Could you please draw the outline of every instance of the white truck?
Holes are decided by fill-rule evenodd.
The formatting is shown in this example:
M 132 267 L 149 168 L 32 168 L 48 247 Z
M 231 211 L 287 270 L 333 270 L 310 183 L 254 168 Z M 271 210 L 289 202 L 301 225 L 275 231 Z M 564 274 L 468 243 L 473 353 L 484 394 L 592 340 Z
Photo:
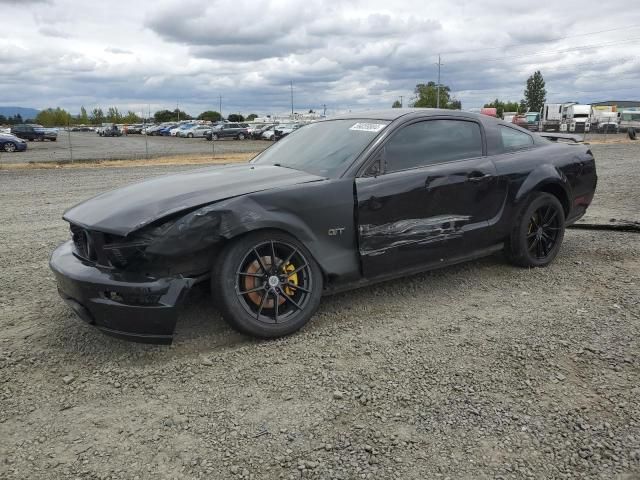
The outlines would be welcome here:
M 625 109 L 619 112 L 618 111 L 619 127 L 620 131 L 626 132 L 628 129 L 633 128 L 636 132 L 640 132 L 640 109 Z
M 613 106 L 597 106 L 592 108 L 590 120 L 591 124 L 591 130 L 603 133 L 617 133 L 619 129 L 619 123 L 618 114 Z
M 563 118 L 560 127 L 560 132 L 577 133 L 584 133 L 589 132 L 590 128 L 591 105 L 583 104 L 570 104 L 563 108 Z
M 575 102 L 571 102 L 567 103 L 545 103 L 541 113 L 541 131 L 560 131 L 563 118 L 563 109 L 571 105 L 575 104 Z

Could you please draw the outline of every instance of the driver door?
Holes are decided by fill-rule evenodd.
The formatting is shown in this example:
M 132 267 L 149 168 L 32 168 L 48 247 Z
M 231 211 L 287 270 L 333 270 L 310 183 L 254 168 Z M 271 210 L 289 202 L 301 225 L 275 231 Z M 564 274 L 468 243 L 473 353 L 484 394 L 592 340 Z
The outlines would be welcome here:
M 484 132 L 480 124 L 473 120 L 449 119 L 420 120 L 405 126 L 391 136 L 377 155 L 381 171 L 376 174 L 367 174 L 356 180 L 359 247 L 364 275 L 369 278 L 399 270 L 439 263 L 490 245 L 492 239 L 488 232 L 489 220 L 500 212 L 505 192 L 500 192 L 494 164 L 485 154 Z

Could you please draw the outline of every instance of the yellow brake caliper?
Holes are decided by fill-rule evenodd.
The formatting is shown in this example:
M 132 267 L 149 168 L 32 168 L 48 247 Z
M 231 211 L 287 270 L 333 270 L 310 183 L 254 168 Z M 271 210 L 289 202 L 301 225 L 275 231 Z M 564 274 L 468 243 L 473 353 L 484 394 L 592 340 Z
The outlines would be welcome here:
M 299 274 L 295 273 L 288 276 L 288 282 L 294 285 L 298 286 L 298 275 Z M 289 262 L 284 268 L 285 272 L 291 272 L 295 271 L 295 266 Z M 285 285 L 284 290 L 287 295 L 292 296 L 296 291 L 290 287 L 286 286 Z

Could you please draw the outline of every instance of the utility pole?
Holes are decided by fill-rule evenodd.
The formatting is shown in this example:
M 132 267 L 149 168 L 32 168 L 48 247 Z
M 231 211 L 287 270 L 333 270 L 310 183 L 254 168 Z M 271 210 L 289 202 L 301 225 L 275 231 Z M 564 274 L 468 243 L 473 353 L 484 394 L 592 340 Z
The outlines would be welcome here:
M 222 115 L 222 97 L 223 96 L 219 95 L 219 112 L 221 116 L 221 118 L 223 118 Z
M 323 117 L 326 117 L 326 104 L 323 104 Z
M 180 117 L 179 104 L 177 100 L 176 105 L 177 119 L 178 123 L 180 121 Z
M 440 86 L 441 66 L 442 66 L 440 54 L 438 56 L 438 63 L 436 64 L 438 67 L 437 91 L 437 108 L 440 108 Z
M 403 108 L 403 97 L 401 94 L 400 99 L 400 103 L 401 103 L 400 107 Z
M 290 81 L 290 85 L 291 99 L 291 113 L 293 119 L 294 110 L 293 103 L 293 83 L 294 82 Z

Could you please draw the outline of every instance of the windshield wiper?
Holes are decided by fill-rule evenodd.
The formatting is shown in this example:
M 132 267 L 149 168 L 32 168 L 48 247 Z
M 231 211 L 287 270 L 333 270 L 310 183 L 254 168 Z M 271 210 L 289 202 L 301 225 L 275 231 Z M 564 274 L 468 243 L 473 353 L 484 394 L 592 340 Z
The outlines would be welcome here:
M 274 166 L 291 169 L 298 170 L 299 172 L 299 169 L 293 167 L 288 165 L 286 165 L 279 163 L 273 163 L 272 165 Z

